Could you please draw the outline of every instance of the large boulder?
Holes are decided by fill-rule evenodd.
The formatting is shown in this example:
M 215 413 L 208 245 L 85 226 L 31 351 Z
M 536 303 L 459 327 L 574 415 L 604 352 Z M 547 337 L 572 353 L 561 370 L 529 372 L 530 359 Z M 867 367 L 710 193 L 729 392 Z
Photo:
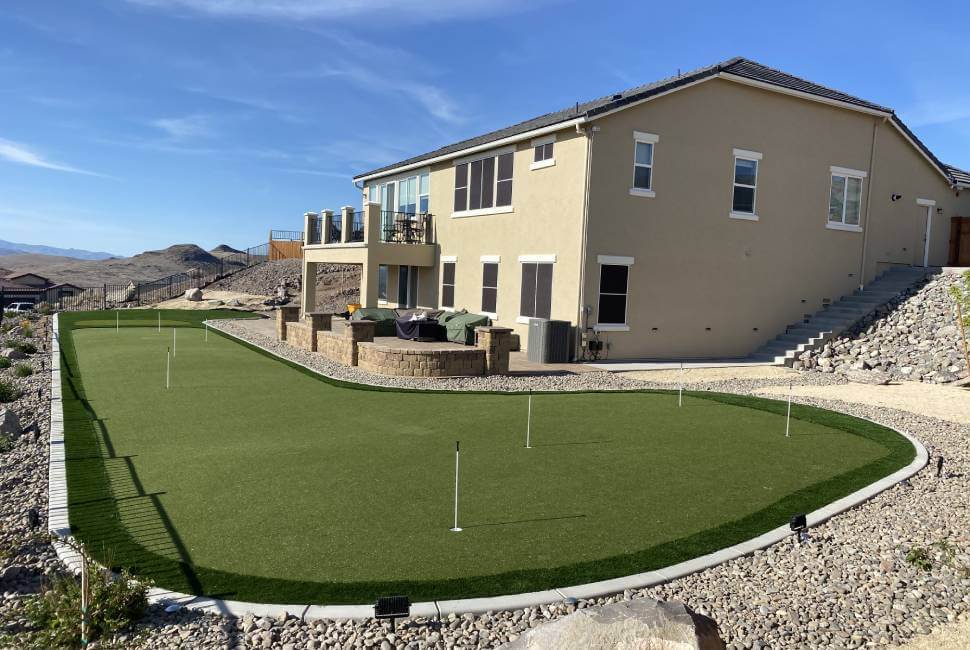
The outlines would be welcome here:
M 0 436 L 11 440 L 15 440 L 19 438 L 23 432 L 18 416 L 12 411 L 8 409 L 4 409 L 0 411 Z
M 726 646 L 718 633 L 717 625 L 712 619 L 696 614 L 681 602 L 663 602 L 645 598 L 578 610 L 563 618 L 533 628 L 505 647 L 509 650 L 556 650 L 564 648 L 607 648 L 621 650 L 719 650 Z
M 0 356 L 8 359 L 12 361 L 25 359 L 27 355 L 23 352 L 19 350 L 12 348 L 8 348 L 6 349 L 0 350 Z
M 197 288 L 187 289 L 184 296 L 186 300 L 194 302 L 201 302 L 203 295 L 201 289 Z

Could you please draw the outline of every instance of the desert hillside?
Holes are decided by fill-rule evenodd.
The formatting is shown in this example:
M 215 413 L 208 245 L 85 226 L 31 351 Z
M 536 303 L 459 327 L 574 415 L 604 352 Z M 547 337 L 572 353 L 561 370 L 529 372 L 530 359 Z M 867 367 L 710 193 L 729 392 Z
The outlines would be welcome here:
M 38 254 L 19 254 L 2 256 L 3 266 L 12 273 L 34 272 L 59 283 L 66 282 L 80 286 L 91 287 L 106 284 L 126 284 L 130 281 L 146 282 L 202 266 L 219 264 L 233 249 L 225 245 L 218 247 L 215 255 L 194 244 L 177 244 L 162 250 L 147 251 L 131 257 L 102 260 L 80 260 L 75 258 Z

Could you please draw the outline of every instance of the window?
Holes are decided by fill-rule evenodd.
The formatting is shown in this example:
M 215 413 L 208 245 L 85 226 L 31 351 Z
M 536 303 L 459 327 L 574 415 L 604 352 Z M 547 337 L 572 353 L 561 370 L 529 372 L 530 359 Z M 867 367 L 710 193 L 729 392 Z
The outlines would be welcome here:
M 421 213 L 427 213 L 429 208 L 430 180 L 429 173 L 423 173 L 419 175 L 418 200 L 418 211 Z
M 829 228 L 857 230 L 861 229 L 860 223 L 863 180 L 867 172 L 831 167 L 830 198 L 828 220 Z
M 485 313 L 492 315 L 496 314 L 497 308 L 498 263 L 490 262 L 484 262 L 483 267 L 482 296 L 481 310 Z
M 511 205 L 513 168 L 513 151 L 501 154 L 455 165 L 455 179 L 454 212 L 482 210 L 490 210 Z
M 757 220 L 756 209 L 756 191 L 759 162 L 763 155 L 759 153 L 735 149 L 732 205 L 730 215 L 734 218 Z
M 379 265 L 378 270 L 378 300 L 386 302 L 387 298 L 388 272 L 388 268 L 387 265 Z
M 529 167 L 533 170 L 551 166 L 555 164 L 554 153 L 554 149 L 555 135 L 536 139 L 531 142 L 533 150 L 533 161 Z
M 444 262 L 442 265 L 442 281 L 441 304 L 442 308 L 454 308 L 455 284 L 455 272 L 456 262 Z
M 634 132 L 634 150 L 633 183 L 630 193 L 634 195 L 651 197 L 655 196 L 652 186 L 653 180 L 654 146 L 659 140 L 659 136 L 647 133 Z
M 520 317 L 529 318 L 550 318 L 551 312 L 551 290 L 553 265 L 549 263 L 540 263 L 524 262 L 522 266 L 522 274 L 520 312 Z
M 626 313 L 629 265 L 601 264 L 600 269 L 598 320 L 599 324 L 610 324 L 619 325 L 626 324 Z

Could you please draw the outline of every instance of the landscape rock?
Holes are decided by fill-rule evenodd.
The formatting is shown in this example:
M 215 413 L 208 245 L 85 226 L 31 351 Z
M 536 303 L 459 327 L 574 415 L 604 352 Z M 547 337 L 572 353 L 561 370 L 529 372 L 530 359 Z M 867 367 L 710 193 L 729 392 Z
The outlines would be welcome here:
M 200 302 L 203 297 L 202 290 L 198 288 L 191 288 L 186 291 L 184 296 L 186 300 L 194 302 Z
M 890 383 L 891 377 L 888 373 L 878 370 L 852 369 L 845 373 L 846 378 L 851 382 L 878 385 L 886 385 Z
M 955 304 L 948 290 L 960 279 L 955 272 L 944 272 L 930 279 L 924 284 L 909 290 L 863 319 L 852 328 L 829 341 L 820 349 L 807 351 L 798 356 L 798 370 L 847 375 L 851 382 L 884 383 L 882 374 L 894 379 L 939 383 L 950 383 L 968 376 L 961 336 L 956 321 Z M 879 375 L 867 376 L 852 371 L 879 371 Z
M 610 648 L 620 650 L 719 650 L 726 646 L 718 633 L 717 623 L 707 617 L 696 614 L 681 602 L 661 602 L 647 598 L 582 609 L 550 623 L 545 623 L 530 630 L 513 642 L 505 646 L 508 650 L 557 650 L 561 648 Z
M 2 409 L 0 412 L 0 436 L 4 437 L 10 440 L 17 440 L 23 432 L 18 416 L 12 411 L 8 409 Z
M 25 359 L 27 355 L 19 350 L 12 348 L 7 348 L 0 351 L 0 356 L 8 359 L 12 361 Z

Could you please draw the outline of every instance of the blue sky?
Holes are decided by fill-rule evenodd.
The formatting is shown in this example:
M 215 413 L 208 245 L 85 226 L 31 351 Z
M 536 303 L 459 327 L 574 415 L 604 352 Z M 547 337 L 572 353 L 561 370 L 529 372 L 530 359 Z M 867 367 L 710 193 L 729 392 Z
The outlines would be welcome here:
M 0 239 L 130 253 L 185 242 L 245 246 L 264 241 L 269 228 L 300 229 L 302 212 L 360 202 L 350 176 L 435 147 L 598 96 L 740 55 L 892 107 L 944 162 L 970 169 L 970 51 L 964 2 L 803 3 L 573 2 L 550 0 L 83 0 L 6 0 L 0 13 Z

